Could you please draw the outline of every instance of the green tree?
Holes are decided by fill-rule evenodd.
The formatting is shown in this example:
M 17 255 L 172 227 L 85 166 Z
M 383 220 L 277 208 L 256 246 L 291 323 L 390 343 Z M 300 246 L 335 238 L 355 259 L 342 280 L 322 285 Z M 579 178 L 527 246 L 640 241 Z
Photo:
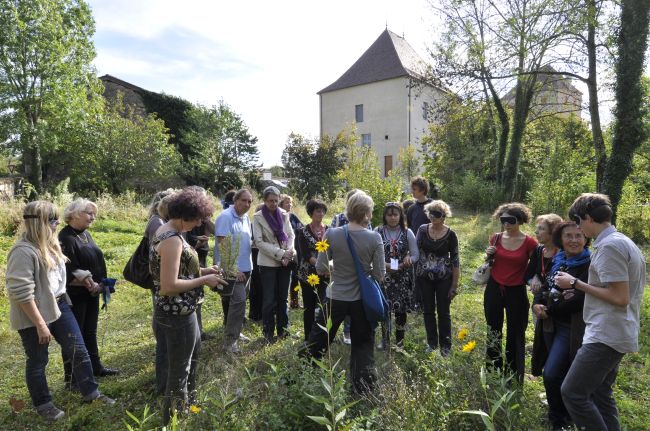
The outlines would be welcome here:
M 409 190 L 410 180 L 414 177 L 420 175 L 422 168 L 421 158 L 423 154 L 419 153 L 413 145 L 410 144 L 405 147 L 400 148 L 397 157 L 397 165 L 393 173 L 394 176 L 400 178 L 403 190 Z
M 93 192 L 97 194 L 104 192 L 116 194 L 135 189 L 153 191 L 178 182 L 175 177 L 180 158 L 174 146 L 169 143 L 169 137 L 163 121 L 151 115 L 144 117 L 134 113 L 131 107 L 125 107 L 119 102 L 107 106 L 105 112 L 91 119 L 76 143 L 67 147 L 68 151 L 60 156 L 71 179 L 70 188 L 74 191 Z
M 0 116 L 1 128 L 10 133 L 1 140 L 9 138 L 9 144 L 17 148 L 21 155 L 24 173 L 39 192 L 43 191 L 43 157 L 55 149 L 58 143 L 51 131 L 55 124 L 59 127 L 82 121 L 97 99 L 101 88 L 91 64 L 95 54 L 92 38 L 95 29 L 90 7 L 82 0 L 0 0 Z
M 226 104 L 222 100 L 218 105 L 210 107 L 199 105 L 191 109 L 188 118 L 188 128 L 182 131 L 184 145 L 192 149 L 191 157 L 186 160 L 186 172 L 184 176 L 192 179 L 195 184 L 201 185 L 212 190 L 216 195 L 234 187 L 240 187 L 243 183 L 242 179 L 252 170 L 256 170 L 258 157 L 257 138 L 251 135 L 243 119 Z
M 648 112 L 644 112 L 642 79 L 645 54 L 648 46 L 648 36 L 650 21 L 650 0 L 622 0 L 621 5 L 621 26 L 617 36 L 618 57 L 615 67 L 616 76 L 615 89 L 616 106 L 614 110 L 614 119 L 612 149 L 605 168 L 602 191 L 609 195 L 615 212 L 621 198 L 625 181 L 632 170 L 632 164 L 635 152 L 642 144 L 646 137 L 647 130 L 644 124 L 644 118 Z
M 316 197 L 322 197 L 332 201 L 340 188 L 340 183 L 337 179 L 337 173 L 343 166 L 345 159 L 343 154 L 349 138 L 343 132 L 334 138 L 325 135 L 320 141 L 310 140 L 299 134 L 291 133 L 288 139 L 282 154 L 282 161 L 285 174 L 289 179 L 289 187 L 296 196 L 302 200 L 306 200 Z

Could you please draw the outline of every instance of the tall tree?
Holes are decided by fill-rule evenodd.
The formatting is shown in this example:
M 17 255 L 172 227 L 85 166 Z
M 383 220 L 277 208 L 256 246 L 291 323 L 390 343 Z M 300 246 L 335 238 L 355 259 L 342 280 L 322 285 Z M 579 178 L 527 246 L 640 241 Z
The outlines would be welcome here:
M 24 173 L 39 193 L 43 190 L 43 154 L 50 150 L 53 142 L 48 134 L 48 124 L 63 124 L 83 120 L 85 110 L 100 92 L 100 87 L 91 63 L 95 55 L 94 47 L 91 39 L 95 29 L 90 7 L 82 0 L 0 0 L 0 121 L 9 126 L 10 134 L 0 139 L 8 138 L 21 152 Z
M 640 147 L 646 136 L 647 131 L 644 125 L 643 99 L 644 95 L 642 83 L 642 78 L 645 54 L 648 46 L 648 36 L 650 21 L 650 0 L 621 0 L 621 23 L 617 38 L 618 55 L 615 69 L 616 73 L 615 92 L 616 106 L 614 110 L 614 118 L 612 150 L 607 162 L 604 174 L 602 191 L 609 195 L 615 211 L 620 201 L 624 183 L 632 170 L 632 163 L 635 151 Z

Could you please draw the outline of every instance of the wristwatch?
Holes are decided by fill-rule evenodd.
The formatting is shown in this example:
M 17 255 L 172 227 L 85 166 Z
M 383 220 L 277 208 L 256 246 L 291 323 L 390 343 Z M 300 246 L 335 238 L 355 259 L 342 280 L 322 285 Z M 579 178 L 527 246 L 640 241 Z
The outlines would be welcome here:
M 575 276 L 570 282 L 570 286 L 575 289 L 576 288 L 576 284 L 578 280 Z

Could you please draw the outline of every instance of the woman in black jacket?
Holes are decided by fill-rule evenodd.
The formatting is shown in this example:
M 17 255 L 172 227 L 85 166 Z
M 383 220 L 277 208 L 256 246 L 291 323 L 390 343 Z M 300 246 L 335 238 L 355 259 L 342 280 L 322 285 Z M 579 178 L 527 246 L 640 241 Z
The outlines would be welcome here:
M 549 420 L 554 430 L 570 426 L 570 416 L 565 407 L 561 395 L 561 386 L 576 353 L 581 344 L 585 326 L 582 317 L 584 293 L 576 289 L 561 290 L 555 284 L 555 276 L 558 271 L 566 272 L 580 280 L 587 282 L 590 263 L 590 253 L 588 249 L 588 241 L 575 222 L 562 222 L 556 226 L 553 232 L 553 241 L 560 250 L 553 259 L 552 268 L 541 289 L 535 296 L 532 311 L 542 322 L 540 330 L 536 331 L 534 344 L 540 345 L 543 338 L 546 352 L 535 349 L 532 363 L 543 364 L 543 375 L 549 409 Z

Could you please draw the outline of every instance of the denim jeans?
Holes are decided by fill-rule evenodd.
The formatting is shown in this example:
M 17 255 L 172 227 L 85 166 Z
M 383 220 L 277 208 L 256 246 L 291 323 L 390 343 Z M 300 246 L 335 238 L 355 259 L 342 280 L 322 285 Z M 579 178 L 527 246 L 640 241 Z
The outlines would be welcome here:
M 440 347 L 441 352 L 448 353 L 451 348 L 451 324 L 449 291 L 451 287 L 452 278 L 433 281 L 419 277 L 418 281 L 421 291 L 422 305 L 423 315 L 427 337 L 427 344 L 434 349 Z
M 325 305 L 325 313 L 317 309 L 315 322 L 325 327 L 328 313 L 331 313 L 332 324 L 329 334 L 329 345 L 333 341 L 340 326 L 346 316 L 350 316 L 351 328 L 350 373 L 354 390 L 358 393 L 364 393 L 372 390 L 376 376 L 374 365 L 374 331 L 366 318 L 362 300 L 352 301 L 326 300 Z M 320 360 L 328 348 L 328 334 L 319 326 L 314 323 L 307 342 L 300 352 L 301 356 L 309 356 Z
M 582 344 L 572 363 L 568 373 L 561 388 L 561 392 L 564 403 L 578 429 L 592 431 L 620 431 L 617 406 L 613 394 L 612 387 L 616 379 L 619 365 L 624 355 L 608 346 L 601 343 Z
M 236 282 L 233 288 L 232 295 L 229 296 L 229 302 L 227 320 L 225 328 L 225 344 L 228 346 L 236 342 L 239 338 L 245 316 L 246 302 L 250 277 L 249 278 L 250 273 L 246 271 L 246 281 L 242 282 Z
M 558 428 L 568 426 L 570 422 L 570 417 L 562 399 L 561 390 L 562 384 L 571 364 L 570 355 L 570 337 L 571 329 L 569 324 L 556 321 L 554 323 L 554 332 L 545 332 L 544 335 L 546 344 L 548 351 L 548 356 L 543 369 L 543 377 L 549 410 L 549 420 L 553 426 Z
M 502 335 L 504 319 L 504 309 L 506 316 L 506 344 L 505 349 L 506 361 L 510 372 L 516 375 L 518 381 L 522 384 L 525 371 L 525 336 L 528 319 L 529 302 L 525 286 L 501 287 L 491 277 L 486 286 L 484 294 L 484 312 L 488 327 L 486 359 L 487 366 L 502 369 L 503 364 L 502 355 Z
M 168 314 L 156 307 L 154 317 L 156 324 L 156 343 L 165 345 L 167 354 L 166 369 L 166 374 L 161 376 L 161 386 L 165 387 L 162 405 L 163 422 L 166 426 L 174 411 L 183 411 L 189 403 L 193 402 L 196 389 L 196 368 L 198 364 L 201 343 L 197 320 L 194 312 L 184 316 Z
M 277 335 L 281 336 L 285 335 L 289 324 L 288 309 L 287 305 L 288 293 L 291 276 L 291 270 L 286 267 L 276 267 L 260 266 L 260 273 L 263 289 L 263 328 L 264 336 L 269 340 L 273 337 L 274 329 L 277 329 Z
M 61 315 L 57 320 L 49 324 L 48 327 L 55 340 L 58 342 L 65 357 L 70 358 L 71 367 L 74 371 L 75 380 L 84 400 L 92 400 L 99 396 L 98 386 L 94 378 L 92 366 L 77 321 L 65 299 L 61 299 L 58 304 Z M 26 382 L 34 406 L 38 408 L 53 402 L 47 383 L 45 370 L 48 362 L 48 344 L 39 344 L 37 331 L 35 327 L 18 330 L 26 355 Z

